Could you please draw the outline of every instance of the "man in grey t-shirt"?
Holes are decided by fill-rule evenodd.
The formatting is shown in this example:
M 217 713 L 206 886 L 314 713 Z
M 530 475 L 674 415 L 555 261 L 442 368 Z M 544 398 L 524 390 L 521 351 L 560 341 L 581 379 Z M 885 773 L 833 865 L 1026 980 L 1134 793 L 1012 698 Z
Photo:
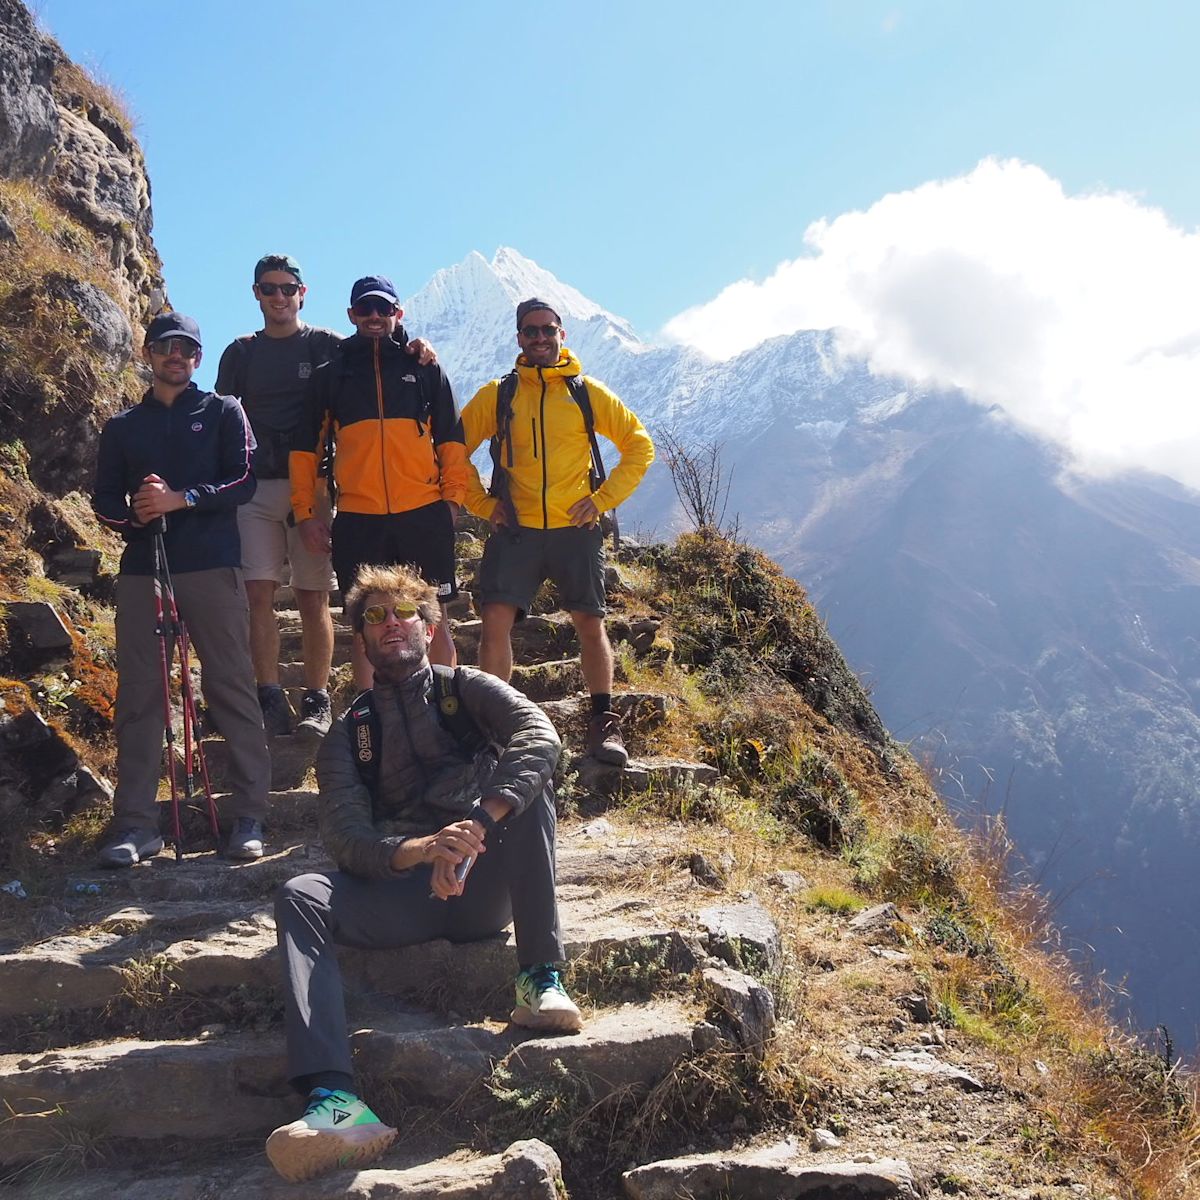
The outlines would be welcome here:
M 336 585 L 328 555 L 309 552 L 297 533 L 291 511 L 288 458 L 293 430 L 303 414 L 309 379 L 315 368 L 330 359 L 341 336 L 329 330 L 307 326 L 299 318 L 306 290 L 299 263 L 289 255 L 266 255 L 255 265 L 253 292 L 265 319 L 262 331 L 236 339 L 221 355 L 215 391 L 241 399 L 258 443 L 253 464 L 259 486 L 252 501 L 238 508 L 238 525 L 250 618 L 250 645 L 266 732 L 272 736 L 291 732 L 291 712 L 279 678 L 279 633 L 274 609 L 275 591 L 285 578 L 285 563 L 290 564 L 290 578 L 301 620 L 305 693 L 301 703 L 300 728 L 322 736 L 329 728 L 331 713 L 328 685 L 334 641 L 328 594 Z

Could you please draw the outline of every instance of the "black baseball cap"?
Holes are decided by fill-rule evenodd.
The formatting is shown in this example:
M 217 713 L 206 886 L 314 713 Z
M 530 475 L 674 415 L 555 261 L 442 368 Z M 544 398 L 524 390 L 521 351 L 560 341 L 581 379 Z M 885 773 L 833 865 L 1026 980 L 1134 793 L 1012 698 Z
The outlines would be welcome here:
M 289 255 L 283 254 L 268 254 L 260 258 L 254 267 L 254 283 L 257 284 L 265 273 L 276 270 L 291 273 L 299 283 L 303 283 L 301 268 L 296 259 Z
M 374 296 L 384 298 L 399 306 L 399 299 L 392 281 L 387 277 L 375 275 L 360 278 L 353 284 L 349 303 L 353 306 L 366 297 Z
M 531 298 L 519 303 L 516 312 L 516 325 L 519 330 L 524 323 L 525 318 L 530 312 L 543 309 L 551 312 L 561 326 L 562 320 L 555 308 L 540 298 Z
M 160 314 L 153 319 L 148 327 L 145 340 L 146 344 L 172 337 L 185 337 L 195 342 L 198 348 L 202 345 L 199 325 L 193 318 L 178 312 L 167 312 Z

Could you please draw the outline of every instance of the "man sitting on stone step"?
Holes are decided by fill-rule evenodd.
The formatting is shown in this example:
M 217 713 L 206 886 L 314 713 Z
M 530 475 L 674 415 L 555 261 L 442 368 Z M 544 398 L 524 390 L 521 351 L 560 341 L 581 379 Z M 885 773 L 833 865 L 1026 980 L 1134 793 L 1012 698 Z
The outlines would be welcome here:
M 519 968 L 512 1022 L 534 1029 L 575 1032 L 583 1018 L 562 987 L 558 969 L 564 957 L 555 892 L 555 809 L 549 782 L 560 752 L 559 738 L 542 709 L 505 683 L 477 669 L 432 668 L 427 653 L 441 615 L 436 590 L 407 567 L 365 567 L 347 597 L 347 614 L 362 652 L 374 671 L 374 688 L 333 724 L 317 758 L 321 837 L 339 870 L 296 877 L 281 887 L 276 900 L 277 934 L 283 963 L 289 1078 L 310 1100 L 302 1118 L 272 1132 L 266 1153 L 279 1173 L 289 1180 L 307 1179 L 333 1166 L 359 1165 L 381 1154 L 396 1135 L 356 1096 L 342 984 L 335 947 L 394 948 L 440 938 L 463 943 L 495 935 L 513 923 Z
M 164 544 L 178 608 L 202 665 L 205 697 L 228 746 L 234 823 L 225 853 L 233 859 L 253 859 L 263 856 L 262 826 L 270 782 L 270 765 L 249 651 L 248 619 L 236 511 L 256 490 L 250 457 L 255 443 L 242 408 L 234 399 L 199 390 L 191 380 L 202 356 L 199 326 L 192 318 L 172 311 L 152 319 L 141 351 L 152 373 L 152 384 L 140 403 L 110 418 L 101 432 L 92 505 L 98 517 L 126 539 L 116 586 L 116 646 L 118 687 L 116 705 L 117 779 L 112 826 L 99 856 L 103 867 L 128 867 L 162 850 L 156 795 L 163 762 L 164 705 L 160 642 L 156 632 L 153 541 L 150 528 L 165 518 Z
M 613 655 L 604 624 L 606 605 L 601 514 L 623 502 L 635 489 L 654 458 L 654 446 L 638 418 L 600 381 L 583 377 L 579 361 L 565 346 L 565 331 L 557 312 L 543 299 L 524 300 L 516 309 L 518 356 L 513 373 L 483 386 L 462 413 L 468 455 L 491 438 L 493 470 L 490 492 L 485 490 L 472 464 L 466 502 L 470 511 L 493 522 L 478 574 L 482 624 L 479 665 L 507 682 L 512 673 L 512 625 L 525 616 L 542 581 L 551 578 L 579 636 L 582 672 L 592 700 L 586 750 L 598 760 L 623 767 L 627 760 L 619 719 L 612 708 Z M 605 480 L 594 436 L 597 432 L 612 441 L 620 452 L 620 461 Z

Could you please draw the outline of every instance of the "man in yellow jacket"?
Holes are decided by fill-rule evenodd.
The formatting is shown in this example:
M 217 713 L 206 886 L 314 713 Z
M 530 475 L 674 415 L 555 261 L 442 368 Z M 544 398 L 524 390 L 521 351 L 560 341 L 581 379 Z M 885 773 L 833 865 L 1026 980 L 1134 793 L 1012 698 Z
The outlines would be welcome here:
M 470 511 L 493 522 L 493 532 L 486 544 L 479 575 L 482 627 L 479 666 L 506 681 L 512 672 L 511 629 L 524 616 L 543 580 L 552 579 L 580 637 L 582 671 L 592 699 L 587 741 L 588 752 L 601 761 L 623 766 L 627 759 L 618 716 L 612 710 L 613 658 L 603 619 L 606 613 L 600 514 L 629 498 L 655 457 L 652 441 L 637 416 L 598 380 L 583 377 L 579 361 L 565 346 L 565 331 L 556 310 L 536 297 L 522 302 L 516 310 L 518 354 L 514 381 L 493 380 L 479 390 L 462 414 L 467 456 L 486 440 L 493 439 L 494 477 L 489 495 L 472 464 L 466 502 Z M 621 456 L 618 464 L 601 484 L 592 473 L 592 445 L 584 414 L 590 406 L 595 431 L 613 442 Z

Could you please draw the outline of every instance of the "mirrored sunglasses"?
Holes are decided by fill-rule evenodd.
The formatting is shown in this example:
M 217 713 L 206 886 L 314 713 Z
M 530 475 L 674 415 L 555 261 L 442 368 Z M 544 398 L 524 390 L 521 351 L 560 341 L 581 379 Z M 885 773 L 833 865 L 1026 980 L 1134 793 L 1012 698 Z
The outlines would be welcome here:
M 162 357 L 177 353 L 188 359 L 195 358 L 199 351 L 197 344 L 189 338 L 162 338 L 149 344 L 151 354 Z
M 541 325 L 527 324 L 520 328 L 521 335 L 525 338 L 531 340 L 539 336 L 553 338 L 560 332 L 561 328 L 558 324 L 547 324 Z
M 280 284 L 269 282 L 260 282 L 257 286 L 259 291 L 264 295 L 270 297 L 275 295 L 277 291 L 281 291 L 284 296 L 289 298 L 294 296 L 300 291 L 301 285 L 296 283 L 284 283 Z
M 381 624 L 387 619 L 389 605 L 376 605 L 368 606 L 363 613 L 363 619 L 366 624 L 376 625 Z M 408 620 L 417 615 L 419 609 L 413 604 L 397 603 L 390 606 L 390 611 L 398 621 Z

